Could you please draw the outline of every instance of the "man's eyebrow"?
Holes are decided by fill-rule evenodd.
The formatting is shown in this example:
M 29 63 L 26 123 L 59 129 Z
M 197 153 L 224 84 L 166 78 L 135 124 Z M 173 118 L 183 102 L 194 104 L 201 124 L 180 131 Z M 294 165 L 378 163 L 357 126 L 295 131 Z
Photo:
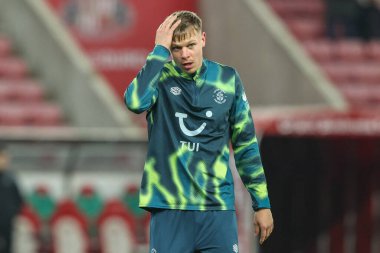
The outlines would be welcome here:
M 196 43 L 198 41 L 194 40 L 191 40 L 187 42 L 183 45 L 177 44 L 176 43 L 172 43 L 171 47 L 182 47 L 187 45 Z

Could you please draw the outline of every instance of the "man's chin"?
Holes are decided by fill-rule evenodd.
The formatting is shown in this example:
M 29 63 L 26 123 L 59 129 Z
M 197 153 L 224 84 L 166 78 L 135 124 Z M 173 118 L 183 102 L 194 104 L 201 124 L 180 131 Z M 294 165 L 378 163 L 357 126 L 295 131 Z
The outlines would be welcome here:
M 194 68 L 190 69 L 186 69 L 182 68 L 182 71 L 188 74 L 190 74 L 190 75 L 195 73 L 197 71 L 193 69 Z
M 191 75 L 197 72 L 195 70 L 191 70 L 189 71 L 185 71 L 186 73 Z

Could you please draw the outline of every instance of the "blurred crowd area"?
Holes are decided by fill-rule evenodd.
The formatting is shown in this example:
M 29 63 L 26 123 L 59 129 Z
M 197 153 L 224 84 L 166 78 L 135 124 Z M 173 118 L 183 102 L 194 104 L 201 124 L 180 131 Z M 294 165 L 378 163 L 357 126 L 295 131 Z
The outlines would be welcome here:
M 351 108 L 378 108 L 380 104 L 380 73 L 379 69 L 380 63 L 380 0 L 267 0 L 269 5 L 290 32 L 297 40 L 301 46 L 343 96 Z
M 326 5 L 326 33 L 328 37 L 332 39 L 347 38 L 358 38 L 367 41 L 375 39 L 380 39 L 380 0 L 324 0 Z
M 365 41 L 375 40 L 380 39 L 380 0 L 282 0 L 267 0 L 278 15 L 284 18 L 285 23 L 289 24 L 291 28 L 296 22 L 301 20 L 305 21 L 304 25 L 305 33 L 318 32 L 319 36 L 334 40 L 343 39 L 359 39 Z M 307 32 L 306 25 L 310 30 Z
M 81 187 L 80 191 L 75 197 L 58 200 L 53 197 L 47 186 L 40 184 L 32 192 L 25 194 L 24 201 L 20 214 L 15 220 L 12 244 L 13 252 L 25 253 L 78 252 L 96 253 L 101 252 L 126 252 L 133 253 L 146 251 L 148 239 L 149 214 L 138 207 L 138 188 L 130 184 L 119 197 L 103 199 L 96 188 L 88 184 Z

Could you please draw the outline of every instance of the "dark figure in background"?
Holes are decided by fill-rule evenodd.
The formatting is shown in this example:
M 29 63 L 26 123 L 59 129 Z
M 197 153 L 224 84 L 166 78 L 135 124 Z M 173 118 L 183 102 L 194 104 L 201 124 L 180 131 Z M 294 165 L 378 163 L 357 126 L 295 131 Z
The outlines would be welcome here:
M 368 41 L 374 39 L 380 39 L 380 0 L 357 0 L 359 6 L 358 27 L 359 35 L 362 40 Z
M 372 30 L 372 38 L 375 39 L 380 40 L 380 0 L 372 0 L 374 3 L 374 8 L 372 16 L 372 20 L 371 24 Z
M 0 200 L 1 204 L 0 213 L 0 253 L 11 253 L 12 238 L 12 234 L 13 230 L 12 227 L 14 219 L 20 211 L 23 203 L 21 195 L 14 178 L 8 170 L 9 159 L 8 155 L 4 149 L 4 147 L 0 147 Z
M 347 38 L 358 37 L 357 21 L 359 10 L 357 0 L 325 0 L 326 6 L 326 28 L 327 36 L 331 39 Z

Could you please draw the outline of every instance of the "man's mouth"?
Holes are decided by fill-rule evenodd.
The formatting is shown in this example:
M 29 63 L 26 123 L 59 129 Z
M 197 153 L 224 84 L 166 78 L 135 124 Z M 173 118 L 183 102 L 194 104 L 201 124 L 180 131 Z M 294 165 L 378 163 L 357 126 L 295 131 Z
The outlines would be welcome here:
M 193 64 L 192 62 L 188 62 L 186 63 L 182 63 L 182 65 L 184 68 L 184 69 L 188 70 L 192 68 Z

